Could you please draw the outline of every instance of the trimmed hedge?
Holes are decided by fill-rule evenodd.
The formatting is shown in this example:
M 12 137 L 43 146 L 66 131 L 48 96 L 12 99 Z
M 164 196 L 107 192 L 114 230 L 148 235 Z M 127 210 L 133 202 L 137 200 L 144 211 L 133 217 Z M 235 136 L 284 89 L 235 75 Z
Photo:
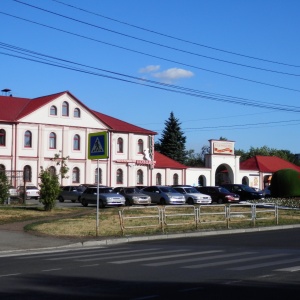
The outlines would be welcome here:
M 300 172 L 297 171 L 293 169 L 281 169 L 283 170 L 279 170 L 272 175 L 271 184 L 271 196 L 274 197 L 299 197 L 300 195 Z

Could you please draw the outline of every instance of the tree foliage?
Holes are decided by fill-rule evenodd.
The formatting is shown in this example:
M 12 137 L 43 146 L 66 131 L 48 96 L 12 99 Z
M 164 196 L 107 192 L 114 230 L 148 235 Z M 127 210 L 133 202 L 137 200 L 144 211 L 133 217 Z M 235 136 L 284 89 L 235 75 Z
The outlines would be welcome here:
M 9 184 L 8 179 L 4 171 L 1 170 L 0 173 L 0 204 L 3 204 L 9 197 Z
M 59 176 L 60 174 L 61 178 L 67 178 L 67 173 L 69 169 L 67 166 L 68 157 L 62 157 L 61 159 L 59 154 L 55 154 L 54 158 L 51 159 L 57 163 L 55 164 L 60 166 L 59 175 L 54 174 L 52 173 L 50 168 L 45 169 L 41 166 L 41 171 L 39 175 L 41 182 L 39 185 L 40 187 L 40 201 L 44 206 L 44 210 L 48 211 L 52 210 L 55 206 L 57 198 L 60 192 Z
M 181 124 L 177 118 L 176 119 L 172 111 L 167 121 L 165 121 L 165 128 L 162 133 L 162 136 L 159 141 L 155 146 L 155 150 L 163 154 L 176 161 L 184 164 L 186 162 L 187 154 L 185 146 L 186 141 L 186 137 L 181 129 Z

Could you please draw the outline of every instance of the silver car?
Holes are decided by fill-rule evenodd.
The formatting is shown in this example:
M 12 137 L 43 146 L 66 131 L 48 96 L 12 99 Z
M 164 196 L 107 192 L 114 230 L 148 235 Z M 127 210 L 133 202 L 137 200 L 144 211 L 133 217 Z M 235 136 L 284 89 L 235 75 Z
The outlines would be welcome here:
M 151 204 L 151 198 L 150 196 L 143 193 L 142 192 L 141 190 L 135 187 L 117 187 L 115 188 L 114 188 L 113 192 L 118 193 L 124 196 L 125 198 L 125 204 L 126 206 L 137 205 L 147 205 Z
M 40 193 L 39 188 L 33 185 L 26 185 L 25 189 L 25 193 L 24 190 L 24 186 L 18 186 L 17 191 L 20 197 L 23 198 L 24 198 L 25 195 L 26 200 L 27 199 L 34 199 L 38 200 L 40 197 Z
M 196 188 L 188 186 L 175 186 L 174 189 L 178 192 L 184 195 L 186 200 L 186 203 L 190 205 L 199 204 L 210 204 L 212 203 L 212 199 L 210 195 L 207 195 L 199 192 Z
M 151 202 L 154 203 L 163 205 L 170 204 L 181 204 L 179 205 L 185 204 L 185 198 L 182 194 L 178 193 L 175 189 L 169 186 L 148 186 L 150 187 L 142 188 L 141 192 L 150 196 L 151 198 Z
M 107 206 L 121 206 L 125 205 L 125 200 L 124 196 L 121 195 L 113 192 L 113 188 L 109 187 L 99 187 L 99 208 L 103 208 Z M 89 204 L 97 204 L 97 187 L 89 187 L 82 193 L 80 201 L 82 205 L 86 207 Z

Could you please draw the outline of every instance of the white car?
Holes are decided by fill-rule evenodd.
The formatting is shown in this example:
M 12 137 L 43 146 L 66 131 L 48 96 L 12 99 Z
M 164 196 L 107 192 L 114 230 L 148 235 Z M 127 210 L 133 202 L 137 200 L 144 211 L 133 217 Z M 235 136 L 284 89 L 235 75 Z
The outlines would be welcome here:
M 40 192 L 38 188 L 36 186 L 32 185 L 26 185 L 26 189 L 25 196 L 26 194 L 26 199 L 34 199 L 38 200 L 40 197 Z M 17 191 L 20 197 L 23 198 L 24 196 L 24 186 L 18 186 Z
M 210 195 L 207 195 L 200 192 L 195 188 L 191 186 L 174 186 L 173 188 L 178 192 L 184 195 L 186 200 L 186 203 L 190 205 L 199 204 L 210 204 L 212 203 L 212 199 Z

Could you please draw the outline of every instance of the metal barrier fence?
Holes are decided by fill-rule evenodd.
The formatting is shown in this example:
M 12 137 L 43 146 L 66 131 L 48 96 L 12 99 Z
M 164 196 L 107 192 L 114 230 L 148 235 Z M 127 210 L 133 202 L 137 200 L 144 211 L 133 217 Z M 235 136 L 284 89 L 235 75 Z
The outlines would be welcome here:
M 278 226 L 278 206 L 272 203 L 261 203 L 259 204 L 252 204 L 208 205 L 192 206 L 194 205 L 166 206 L 134 206 L 126 207 L 120 210 L 119 213 L 120 224 L 123 235 L 127 229 L 150 228 L 154 228 L 162 230 L 163 233 L 167 227 L 176 226 L 191 225 L 198 229 L 200 225 L 222 223 L 226 224 L 227 228 L 229 229 L 231 223 L 238 221 L 250 221 L 254 227 L 257 221 L 262 220 L 270 220 L 274 219 Z

